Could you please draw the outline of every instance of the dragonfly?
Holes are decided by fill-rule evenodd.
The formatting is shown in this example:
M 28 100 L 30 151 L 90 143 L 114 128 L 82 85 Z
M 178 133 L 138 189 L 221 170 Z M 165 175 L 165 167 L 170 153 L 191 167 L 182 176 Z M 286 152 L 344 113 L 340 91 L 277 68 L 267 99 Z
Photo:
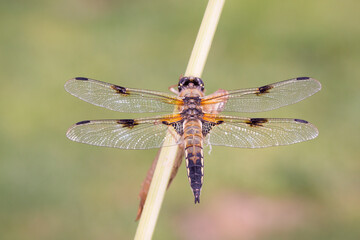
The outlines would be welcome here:
M 200 202 L 200 194 L 203 183 L 204 173 L 204 160 L 203 147 L 207 145 L 213 145 L 243 148 L 262 148 L 274 146 L 288 145 L 313 139 L 317 137 L 319 133 L 316 127 L 308 121 L 294 118 L 254 118 L 222 115 L 222 112 L 239 112 L 250 113 L 268 111 L 298 102 L 318 92 L 321 88 L 320 82 L 310 77 L 299 77 L 254 88 L 235 90 L 231 91 L 220 89 L 209 95 L 205 95 L 204 81 L 198 77 L 182 76 L 179 80 L 177 87 L 171 87 L 171 94 L 161 92 L 124 87 L 84 77 L 79 77 L 68 80 L 65 85 L 65 89 L 71 94 L 89 103 L 115 111 L 131 113 L 169 112 L 165 115 L 144 118 L 80 121 L 69 128 L 66 135 L 72 141 L 99 146 L 112 147 L 123 149 L 148 149 L 166 147 L 172 144 L 178 144 L 182 147 L 184 152 L 188 179 L 193 192 L 195 204 Z

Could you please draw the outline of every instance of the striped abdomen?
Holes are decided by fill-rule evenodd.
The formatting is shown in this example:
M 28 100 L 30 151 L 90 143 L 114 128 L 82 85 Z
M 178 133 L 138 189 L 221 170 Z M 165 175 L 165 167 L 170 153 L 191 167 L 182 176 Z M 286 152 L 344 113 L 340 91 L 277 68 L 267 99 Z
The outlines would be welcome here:
M 202 186 L 203 180 L 203 166 L 204 168 L 203 159 L 203 138 L 201 124 L 200 120 L 186 120 L 184 123 L 184 135 L 185 155 L 188 178 L 195 198 L 195 203 L 200 203 L 200 191 Z

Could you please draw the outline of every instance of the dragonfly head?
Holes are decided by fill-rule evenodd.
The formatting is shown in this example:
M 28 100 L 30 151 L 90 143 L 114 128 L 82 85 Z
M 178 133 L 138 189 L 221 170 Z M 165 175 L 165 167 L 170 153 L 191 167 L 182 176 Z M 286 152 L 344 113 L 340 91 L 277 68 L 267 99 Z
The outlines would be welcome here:
M 198 89 L 202 91 L 204 91 L 204 84 L 201 78 L 195 77 L 181 77 L 179 81 L 178 86 L 179 92 L 180 92 L 185 89 Z

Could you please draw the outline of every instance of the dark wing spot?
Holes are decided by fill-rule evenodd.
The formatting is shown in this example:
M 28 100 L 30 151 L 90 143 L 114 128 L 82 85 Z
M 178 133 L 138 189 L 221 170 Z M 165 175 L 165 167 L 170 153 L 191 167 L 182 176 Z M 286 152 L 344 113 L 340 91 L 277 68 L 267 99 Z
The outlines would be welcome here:
M 162 121 L 162 124 L 169 125 L 171 124 L 167 121 Z
M 86 121 L 81 121 L 77 123 L 76 124 L 76 125 L 80 125 L 90 123 L 90 121 L 88 120 L 84 120 Z
M 263 126 L 262 124 L 267 122 L 269 121 L 265 118 L 251 118 L 251 119 L 245 122 L 247 124 L 251 126 L 252 127 L 256 127 Z
M 184 134 L 183 123 L 183 121 L 178 121 L 176 122 L 175 122 L 171 124 L 174 128 L 177 133 L 181 136 Z
M 75 80 L 79 80 L 86 81 L 88 80 L 88 78 L 82 77 L 76 77 Z
M 133 119 L 120 119 L 122 120 L 118 120 L 117 123 L 122 125 L 123 127 L 130 128 L 130 129 L 137 125 L 139 125 L 139 123 L 138 123 Z
M 294 121 L 307 124 L 308 122 L 308 121 L 300 119 L 294 119 Z
M 122 94 L 128 94 L 126 88 L 116 85 L 112 85 L 111 88 L 115 90 L 116 90 L 117 93 Z
M 273 86 L 269 85 L 264 85 L 266 86 L 259 87 L 259 92 L 262 93 L 268 92 L 269 90 L 273 88 Z
M 273 86 L 269 85 L 264 85 L 266 86 L 259 87 L 258 89 L 259 93 L 258 91 L 257 95 L 260 95 L 265 93 L 268 93 L 271 88 L 272 90 Z
M 300 77 L 296 78 L 296 80 L 306 80 L 310 78 L 308 77 Z
M 217 124 L 220 124 L 224 121 L 220 121 L 220 120 L 216 123 L 215 123 L 207 121 L 203 121 L 202 124 L 202 133 L 204 137 L 208 135 L 211 130 L 213 126 Z M 218 123 L 219 122 L 221 123 Z

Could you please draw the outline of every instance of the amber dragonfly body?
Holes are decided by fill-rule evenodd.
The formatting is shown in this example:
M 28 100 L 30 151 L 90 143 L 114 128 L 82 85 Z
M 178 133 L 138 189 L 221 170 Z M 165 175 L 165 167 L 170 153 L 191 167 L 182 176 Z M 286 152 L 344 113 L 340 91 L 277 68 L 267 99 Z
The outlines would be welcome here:
M 205 97 L 203 80 L 196 77 L 180 77 L 177 90 L 172 90 L 178 94 L 174 95 L 153 91 L 128 88 L 87 78 L 79 77 L 69 80 L 65 85 L 65 89 L 73 95 L 92 104 L 121 112 L 139 113 L 146 112 L 174 112 L 168 115 L 147 118 L 131 119 L 97 120 L 81 121 L 70 127 L 67 133 L 67 137 L 74 141 L 100 146 L 113 147 L 124 149 L 146 149 L 163 147 L 166 138 L 175 138 L 177 143 L 184 146 L 187 173 L 196 203 L 200 203 L 200 193 L 203 182 L 204 170 L 204 161 L 203 144 L 247 148 L 259 148 L 291 144 L 308 140 L 315 138 L 318 134 L 317 128 L 306 120 L 286 118 L 250 118 L 220 115 L 221 112 L 256 112 L 267 111 L 298 102 L 312 95 L 321 89 L 321 85 L 317 80 L 307 77 L 300 77 L 256 88 L 228 91 L 221 89 Z M 168 134 L 169 128 L 174 129 L 176 134 Z

